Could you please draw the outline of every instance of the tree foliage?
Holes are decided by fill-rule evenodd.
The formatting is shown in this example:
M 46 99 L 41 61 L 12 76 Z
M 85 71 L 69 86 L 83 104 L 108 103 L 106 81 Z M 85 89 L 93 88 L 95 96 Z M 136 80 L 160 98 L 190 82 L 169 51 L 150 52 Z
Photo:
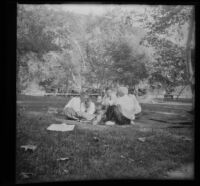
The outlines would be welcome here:
M 117 82 L 118 83 L 130 86 L 134 86 L 138 84 L 143 80 L 148 79 L 150 84 L 159 82 L 165 87 L 183 85 L 189 83 L 186 49 L 187 28 L 190 23 L 191 15 L 191 6 L 154 6 L 146 8 L 144 14 L 136 11 L 126 11 L 119 7 L 108 11 L 104 14 L 98 16 L 77 14 L 61 10 L 52 9 L 45 5 L 39 6 L 23 5 L 19 5 L 17 19 L 17 36 L 18 88 L 23 90 L 27 88 L 31 82 L 35 82 L 41 86 L 45 91 L 66 91 L 79 87 L 90 87 L 103 88 Z
M 23 54 L 29 52 L 33 52 L 37 54 L 39 56 L 50 51 L 58 50 L 59 46 L 54 43 L 53 42 L 54 38 L 54 34 L 51 31 L 45 32 L 45 23 L 40 21 L 39 15 L 33 11 L 26 11 L 23 6 L 18 6 L 18 10 L 17 31 L 17 48 L 18 54 Z
M 158 6 L 151 9 L 150 15 L 143 20 L 148 31 L 142 42 L 142 44 L 148 47 L 150 46 L 154 48 L 154 61 L 151 65 L 152 70 L 153 69 L 150 81 L 151 83 L 156 80 L 163 83 L 167 87 L 166 85 L 174 86 L 181 85 L 189 83 L 189 77 L 186 52 L 186 42 L 187 34 L 186 29 L 188 25 L 189 20 L 191 16 L 191 6 Z

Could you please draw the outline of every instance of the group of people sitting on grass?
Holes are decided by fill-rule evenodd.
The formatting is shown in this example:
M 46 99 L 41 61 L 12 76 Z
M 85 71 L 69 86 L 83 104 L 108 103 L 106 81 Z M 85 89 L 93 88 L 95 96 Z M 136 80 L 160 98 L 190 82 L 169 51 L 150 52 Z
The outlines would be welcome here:
M 100 124 L 112 125 L 116 124 L 120 125 L 129 124 L 134 124 L 135 117 L 139 115 L 141 111 L 141 107 L 136 98 L 133 94 L 128 94 L 128 89 L 125 87 L 120 87 L 116 89 L 118 90 L 114 90 L 107 88 L 106 91 L 105 95 L 103 98 L 99 96 L 95 104 L 90 97 L 84 93 L 81 93 L 81 95 L 76 97 L 74 97 L 67 103 L 62 112 L 65 115 L 67 119 L 87 121 L 91 121 L 91 123 L 95 125 Z

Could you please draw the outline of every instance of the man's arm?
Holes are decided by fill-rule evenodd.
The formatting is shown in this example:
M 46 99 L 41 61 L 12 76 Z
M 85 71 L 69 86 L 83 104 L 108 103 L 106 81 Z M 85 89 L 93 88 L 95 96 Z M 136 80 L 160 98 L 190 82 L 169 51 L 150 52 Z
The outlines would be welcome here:
M 85 112 L 86 111 L 85 104 L 83 103 L 81 103 L 81 107 L 80 110 L 81 112 Z
M 94 114 L 95 110 L 95 104 L 92 102 L 87 110 L 87 113 L 90 114 Z

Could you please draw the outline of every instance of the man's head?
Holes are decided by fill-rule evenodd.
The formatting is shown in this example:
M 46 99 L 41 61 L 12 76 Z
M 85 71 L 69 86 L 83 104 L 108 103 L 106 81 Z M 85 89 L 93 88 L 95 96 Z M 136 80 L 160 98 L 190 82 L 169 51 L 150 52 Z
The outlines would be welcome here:
M 112 90 L 111 88 L 106 88 L 105 91 L 106 91 L 106 95 L 109 96 L 111 95 L 113 91 Z
M 90 96 L 84 92 L 82 93 L 81 94 L 81 102 L 85 104 L 86 107 L 90 107 L 89 106 L 91 102 L 92 101 Z
M 85 104 L 87 108 L 90 107 L 93 102 L 91 97 L 89 95 L 85 102 Z
M 121 97 L 125 95 L 128 95 L 128 88 L 124 87 L 119 87 L 117 93 L 118 96 Z
M 86 100 L 90 97 L 84 92 L 81 92 L 80 97 L 82 102 L 88 101 Z
M 97 98 L 97 103 L 101 103 L 102 102 L 102 98 L 103 97 L 99 96 Z

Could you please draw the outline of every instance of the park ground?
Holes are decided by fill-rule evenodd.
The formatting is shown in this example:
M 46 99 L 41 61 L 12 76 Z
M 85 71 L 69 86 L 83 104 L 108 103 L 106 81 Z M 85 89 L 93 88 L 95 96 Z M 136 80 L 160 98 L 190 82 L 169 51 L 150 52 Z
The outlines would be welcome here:
M 193 164 L 194 160 L 193 153 L 194 149 L 192 115 L 187 112 L 191 110 L 191 104 L 141 104 L 142 108 L 142 114 L 140 118 L 135 121 L 135 125 L 111 126 L 99 125 L 95 126 L 85 123 L 81 123 L 68 120 L 68 124 L 75 124 L 74 130 L 69 132 L 62 132 L 48 131 L 47 128 L 51 123 L 60 123 L 57 119 L 66 119 L 53 113 L 48 113 L 49 107 L 59 108 L 63 108 L 68 100 L 63 97 L 47 97 L 19 96 L 17 100 L 17 119 L 16 166 L 16 179 L 17 183 L 41 182 L 75 180 L 123 179 L 139 179 L 143 178 L 154 179 L 189 179 L 193 178 Z M 33 152 L 23 150 L 20 146 L 29 144 L 38 146 Z M 21 176 L 21 172 L 32 173 L 28 179 Z M 57 161 L 57 159 L 67 157 L 66 161 Z

